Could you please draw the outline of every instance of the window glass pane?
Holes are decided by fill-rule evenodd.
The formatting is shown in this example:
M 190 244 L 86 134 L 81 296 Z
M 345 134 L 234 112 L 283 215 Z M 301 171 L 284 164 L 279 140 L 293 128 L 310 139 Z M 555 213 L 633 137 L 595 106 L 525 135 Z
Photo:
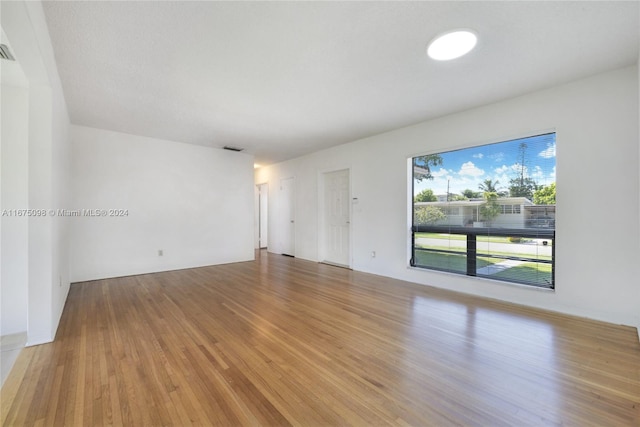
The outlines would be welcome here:
M 427 268 L 545 287 L 554 287 L 554 255 L 556 202 L 555 197 L 556 151 L 556 134 L 551 133 L 465 149 L 420 156 L 412 158 L 414 199 L 412 203 L 414 239 L 412 265 Z

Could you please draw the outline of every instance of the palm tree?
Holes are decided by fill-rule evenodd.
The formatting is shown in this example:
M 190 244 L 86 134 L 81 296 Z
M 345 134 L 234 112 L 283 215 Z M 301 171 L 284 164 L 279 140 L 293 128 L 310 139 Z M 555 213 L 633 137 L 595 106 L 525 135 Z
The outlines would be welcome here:
M 462 197 L 466 198 L 467 199 L 479 198 L 482 197 L 482 193 L 481 192 L 477 192 L 470 189 L 465 189 L 465 190 L 461 192 Z
M 502 197 L 507 196 L 508 192 L 501 189 L 503 187 L 499 187 L 499 182 L 497 179 L 494 183 L 492 179 L 486 179 L 477 187 L 485 193 L 497 193 L 498 197 Z

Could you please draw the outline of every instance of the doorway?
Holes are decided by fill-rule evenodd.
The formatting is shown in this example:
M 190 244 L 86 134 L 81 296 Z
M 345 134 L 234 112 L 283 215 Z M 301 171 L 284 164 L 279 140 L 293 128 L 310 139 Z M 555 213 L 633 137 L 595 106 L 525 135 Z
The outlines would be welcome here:
M 279 203 L 280 207 L 279 224 L 279 235 L 278 242 L 279 252 L 284 255 L 295 256 L 295 208 L 293 199 L 294 193 L 294 177 L 282 179 L 280 183 Z
M 268 183 L 256 185 L 258 196 L 257 205 L 258 209 L 257 216 L 257 238 L 258 240 L 257 245 L 258 249 L 265 249 L 268 245 Z
M 346 267 L 350 267 L 351 216 L 350 173 L 348 169 L 323 173 L 323 202 L 320 214 L 323 219 L 323 229 L 321 242 L 321 259 L 327 263 Z

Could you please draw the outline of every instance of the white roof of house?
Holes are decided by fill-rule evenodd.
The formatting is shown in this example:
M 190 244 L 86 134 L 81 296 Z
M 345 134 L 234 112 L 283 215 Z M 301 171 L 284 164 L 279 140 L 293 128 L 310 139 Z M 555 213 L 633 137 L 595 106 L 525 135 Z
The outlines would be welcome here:
M 485 203 L 485 199 L 470 199 L 472 200 L 454 201 L 448 201 L 426 202 L 416 202 L 414 206 L 436 206 L 455 207 L 476 206 L 481 205 Z M 534 206 L 534 204 L 528 199 L 524 197 L 507 197 L 503 198 L 498 198 L 497 201 L 500 204 Z

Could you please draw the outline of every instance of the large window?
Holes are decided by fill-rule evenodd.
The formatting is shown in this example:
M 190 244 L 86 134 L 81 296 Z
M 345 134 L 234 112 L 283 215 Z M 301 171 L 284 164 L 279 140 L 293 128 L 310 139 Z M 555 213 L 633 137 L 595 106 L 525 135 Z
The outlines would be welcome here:
M 412 266 L 553 289 L 555 285 L 555 246 L 556 188 L 555 184 L 556 166 L 556 133 L 546 134 L 464 149 L 414 157 L 412 161 L 413 176 L 412 225 Z

